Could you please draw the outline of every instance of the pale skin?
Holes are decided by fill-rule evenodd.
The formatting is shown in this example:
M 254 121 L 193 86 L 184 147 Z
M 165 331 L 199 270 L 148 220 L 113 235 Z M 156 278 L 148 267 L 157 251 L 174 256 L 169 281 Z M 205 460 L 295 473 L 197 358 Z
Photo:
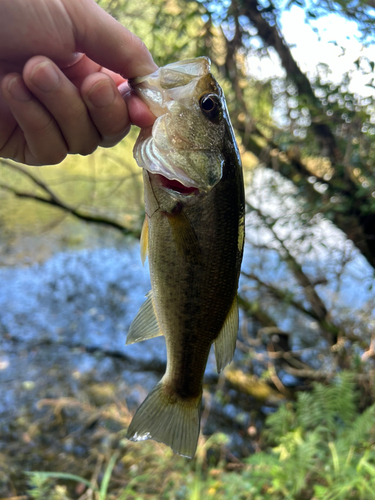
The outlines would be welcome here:
M 131 93 L 126 79 L 149 74 L 157 69 L 148 50 L 140 40 L 103 10 L 92 0 L 0 0 L 0 157 L 12 159 L 30 165 L 49 165 L 59 163 L 69 154 L 89 155 L 99 146 L 110 147 L 119 142 L 128 132 L 132 124 L 144 127 L 151 125 L 155 118 L 144 103 Z

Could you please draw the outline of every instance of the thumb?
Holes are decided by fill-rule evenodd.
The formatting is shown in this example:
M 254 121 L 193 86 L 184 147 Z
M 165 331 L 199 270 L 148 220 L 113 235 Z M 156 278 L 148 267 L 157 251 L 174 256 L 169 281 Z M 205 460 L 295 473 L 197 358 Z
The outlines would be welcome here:
M 94 0 L 75 0 L 66 6 L 74 25 L 77 51 L 85 53 L 88 57 L 102 66 L 111 70 L 128 79 L 154 72 L 157 68 L 148 49 L 141 40 L 96 4 Z

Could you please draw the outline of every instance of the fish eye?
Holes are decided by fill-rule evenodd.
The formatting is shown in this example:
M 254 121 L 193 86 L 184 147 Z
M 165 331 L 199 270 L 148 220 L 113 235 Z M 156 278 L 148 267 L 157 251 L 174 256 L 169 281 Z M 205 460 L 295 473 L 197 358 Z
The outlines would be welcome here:
M 221 105 L 220 100 L 216 94 L 205 94 L 200 98 L 199 103 L 200 107 L 204 114 L 211 120 L 217 118 L 221 111 Z

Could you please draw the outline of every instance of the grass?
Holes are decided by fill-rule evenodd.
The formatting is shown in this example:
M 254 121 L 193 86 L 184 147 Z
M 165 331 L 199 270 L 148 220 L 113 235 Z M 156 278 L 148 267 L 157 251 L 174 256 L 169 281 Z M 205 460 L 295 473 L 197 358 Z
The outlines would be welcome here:
M 26 473 L 30 477 L 28 494 L 34 499 L 47 500 L 64 500 L 83 499 L 87 498 L 88 492 L 92 500 L 127 500 L 150 499 L 154 498 L 163 499 L 179 499 L 200 500 L 204 498 L 211 497 L 218 491 L 218 487 L 221 483 L 216 478 L 217 468 L 207 468 L 207 452 L 223 440 L 223 436 L 219 434 L 201 444 L 197 458 L 191 461 L 175 455 L 165 447 L 152 442 L 148 442 L 139 444 L 122 442 L 122 445 L 127 454 L 116 452 L 109 457 L 108 462 L 100 468 L 99 474 L 95 470 L 90 480 L 74 474 L 57 472 L 39 472 L 35 471 Z M 81 496 L 75 496 L 74 492 L 85 490 Z M 133 463 L 129 465 L 130 456 Z

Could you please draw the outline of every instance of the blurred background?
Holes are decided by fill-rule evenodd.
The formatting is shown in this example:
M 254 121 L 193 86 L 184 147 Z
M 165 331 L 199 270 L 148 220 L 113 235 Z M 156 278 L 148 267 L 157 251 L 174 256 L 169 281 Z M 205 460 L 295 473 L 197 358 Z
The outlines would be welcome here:
M 240 284 L 240 330 L 234 362 L 218 377 L 212 356 L 205 377 L 201 436 L 196 457 L 192 461 L 174 455 L 168 448 L 155 442 L 131 443 L 125 439 L 126 429 L 136 408 L 165 371 L 165 349 L 162 337 L 125 348 L 126 332 L 150 287 L 147 262 L 142 268 L 138 239 L 144 216 L 142 176 L 131 155 L 138 131 L 134 129 L 116 148 L 98 150 L 88 157 L 69 157 L 59 166 L 34 168 L 0 159 L 0 497 L 22 499 L 208 499 L 375 499 L 375 408 L 374 404 L 375 304 L 374 278 L 375 256 L 375 117 L 374 0 L 216 0 L 211 2 L 175 0 L 104 0 L 97 2 L 144 41 L 159 66 L 178 60 L 205 55 L 212 59 L 212 71 L 223 87 L 243 160 L 247 205 L 245 256 Z

